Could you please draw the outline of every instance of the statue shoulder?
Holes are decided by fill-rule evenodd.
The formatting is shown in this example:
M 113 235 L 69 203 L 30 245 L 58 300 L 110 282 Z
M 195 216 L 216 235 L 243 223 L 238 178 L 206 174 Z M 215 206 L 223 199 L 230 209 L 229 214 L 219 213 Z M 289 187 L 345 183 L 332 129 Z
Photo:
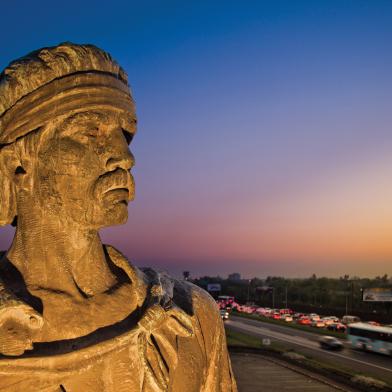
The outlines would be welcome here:
M 6 252 L 1 250 L 0 255 L 0 311 L 7 308 L 11 308 L 19 304 L 25 305 L 23 301 L 15 296 L 15 294 L 9 289 L 7 284 L 5 284 L 4 280 L 6 276 L 10 274 L 10 269 L 12 273 L 16 269 L 11 265 L 6 256 Z
M 43 320 L 42 315 L 14 294 L 3 281 L 5 270 L 7 273 L 8 262 L 6 258 L 6 252 L 0 252 L 0 268 L 0 284 L 0 354 L 12 356 L 22 355 L 25 351 L 33 348 L 32 344 L 34 336 L 38 334 L 43 325 Z
M 143 303 L 151 297 L 157 298 L 154 300 L 166 309 L 174 305 L 191 317 L 195 315 L 200 320 L 204 319 L 204 315 L 210 320 L 215 319 L 219 321 L 220 317 L 218 309 L 214 300 L 206 291 L 190 282 L 176 279 L 172 277 L 165 272 L 156 270 L 148 267 L 142 268 L 138 268 L 130 263 L 126 257 L 119 251 L 112 246 L 104 244 L 104 248 L 111 261 L 118 267 L 124 270 L 133 284 L 139 297 L 139 306 L 143 306 Z
M 118 268 L 122 269 L 126 274 L 132 283 L 134 289 L 137 296 L 137 302 L 140 307 L 143 303 L 147 295 L 147 291 L 149 284 L 148 279 L 144 273 L 130 262 L 121 252 L 111 245 L 105 244 L 104 246 L 104 250 L 108 257 L 111 262 Z
M 190 305 L 191 309 L 184 309 L 185 311 L 190 310 L 202 325 L 205 324 L 211 325 L 211 323 L 216 325 L 217 323 L 222 324 L 218 307 L 215 301 L 208 292 L 192 283 L 187 281 L 176 281 L 174 288 L 174 301 L 183 308 Z

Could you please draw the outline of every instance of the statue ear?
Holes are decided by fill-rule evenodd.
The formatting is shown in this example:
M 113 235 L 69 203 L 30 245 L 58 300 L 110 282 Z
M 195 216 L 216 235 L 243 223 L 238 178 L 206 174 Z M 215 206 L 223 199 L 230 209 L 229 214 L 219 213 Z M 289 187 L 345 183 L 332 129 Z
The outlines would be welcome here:
M 15 166 L 15 159 L 14 148 L 10 149 L 10 146 L 5 146 L 0 151 L 0 225 L 4 225 L 11 224 L 14 220 L 17 214 L 16 201 L 16 188 L 14 180 L 15 170 L 11 168 Z
M 10 145 L 5 147 L 4 151 L 1 152 L 0 166 L 4 167 L 1 169 L 4 174 L 8 176 L 10 180 L 14 183 L 16 191 L 23 189 L 29 191 L 31 182 L 29 176 L 27 175 L 30 170 L 30 161 L 23 158 L 23 162 L 22 162 L 15 150 L 14 146 Z

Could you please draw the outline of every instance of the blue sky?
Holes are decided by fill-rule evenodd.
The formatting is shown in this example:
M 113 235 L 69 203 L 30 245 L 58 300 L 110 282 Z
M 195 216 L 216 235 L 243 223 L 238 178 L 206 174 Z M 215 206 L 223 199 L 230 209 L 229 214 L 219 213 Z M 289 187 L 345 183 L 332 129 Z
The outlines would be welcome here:
M 2 6 L 0 69 L 10 61 L 40 47 L 67 41 L 96 44 L 109 52 L 127 71 L 137 105 L 139 132 L 131 145 L 137 161 L 135 170 L 137 197 L 130 209 L 130 220 L 125 226 L 107 230 L 103 234 L 104 240 L 117 246 L 139 265 L 151 264 L 178 274 L 184 268 L 196 274 L 240 271 L 248 275 L 280 274 L 289 276 L 317 274 L 336 275 L 345 273 L 361 275 L 391 273 L 392 245 L 392 134 L 391 130 L 392 58 L 390 47 L 392 40 L 392 2 L 388 1 L 214 1 L 72 2 L 8 2 Z M 6 249 L 12 236 L 12 229 L 0 230 L 0 244 Z

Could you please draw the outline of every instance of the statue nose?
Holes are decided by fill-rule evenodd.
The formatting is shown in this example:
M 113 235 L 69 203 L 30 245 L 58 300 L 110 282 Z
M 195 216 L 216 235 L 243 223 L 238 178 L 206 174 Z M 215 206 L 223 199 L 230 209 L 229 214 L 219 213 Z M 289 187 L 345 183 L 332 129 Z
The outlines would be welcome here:
M 123 169 L 128 171 L 129 170 L 133 167 L 135 163 L 135 159 L 132 153 L 127 149 L 127 151 L 122 153 L 122 154 L 117 156 L 113 156 L 108 159 L 106 163 L 106 170 L 109 171 L 113 171 L 119 168 Z

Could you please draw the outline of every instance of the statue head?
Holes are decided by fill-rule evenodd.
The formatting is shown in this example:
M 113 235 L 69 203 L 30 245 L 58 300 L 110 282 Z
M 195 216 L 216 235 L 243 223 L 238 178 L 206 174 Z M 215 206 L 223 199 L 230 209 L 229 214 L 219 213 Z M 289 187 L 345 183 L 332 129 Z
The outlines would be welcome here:
M 55 47 L 41 49 L 11 63 L 0 76 L 0 224 L 5 225 L 19 220 L 50 216 L 50 221 L 59 221 L 95 229 L 125 222 L 127 218 L 127 203 L 134 198 L 134 185 L 130 170 L 135 160 L 127 148 L 136 130 L 135 108 L 125 73 L 108 54 L 94 46 L 65 43 Z

